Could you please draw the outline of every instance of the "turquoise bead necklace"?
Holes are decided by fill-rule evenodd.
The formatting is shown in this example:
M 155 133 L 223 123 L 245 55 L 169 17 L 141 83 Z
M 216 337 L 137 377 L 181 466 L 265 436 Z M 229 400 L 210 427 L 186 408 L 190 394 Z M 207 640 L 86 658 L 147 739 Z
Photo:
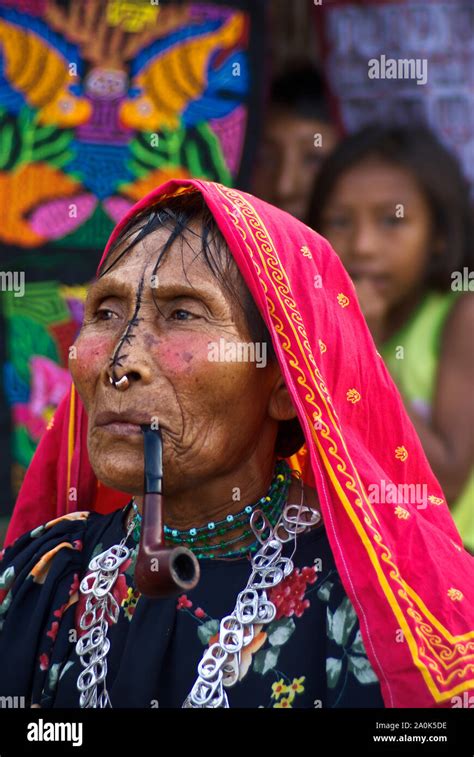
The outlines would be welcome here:
M 212 521 L 202 527 L 180 530 L 163 525 L 166 542 L 176 546 L 185 546 L 195 553 L 197 558 L 233 558 L 257 551 L 261 545 L 257 539 L 249 546 L 243 546 L 239 549 L 222 552 L 232 545 L 244 542 L 253 531 L 250 527 L 238 536 L 230 540 L 226 539 L 218 543 L 210 544 L 210 539 L 217 534 L 226 535 L 250 522 L 250 518 L 253 512 L 258 509 L 262 510 L 273 528 L 277 523 L 287 499 L 289 487 L 291 483 L 291 468 L 285 460 L 279 460 L 276 464 L 273 478 L 268 492 L 253 504 L 247 505 L 239 512 L 235 514 L 230 514 L 220 521 Z M 136 503 L 133 499 L 132 504 L 134 511 L 134 520 L 133 538 L 139 543 L 142 518 Z

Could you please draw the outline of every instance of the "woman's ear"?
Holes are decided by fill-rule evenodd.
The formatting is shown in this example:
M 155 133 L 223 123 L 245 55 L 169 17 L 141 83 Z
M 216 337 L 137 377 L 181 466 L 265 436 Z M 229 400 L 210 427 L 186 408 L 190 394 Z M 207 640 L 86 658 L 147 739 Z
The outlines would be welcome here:
M 278 371 L 278 375 L 271 393 L 268 408 L 268 413 L 273 420 L 282 421 L 286 421 L 291 420 L 297 417 L 297 413 L 293 405 L 290 395 L 283 377 L 280 371 Z
M 280 371 L 278 371 L 279 374 L 274 384 L 273 390 L 270 397 L 269 408 L 268 412 L 271 418 L 278 421 L 278 431 L 275 446 L 275 453 L 280 457 L 289 457 L 297 452 L 305 442 L 305 438 L 298 417 L 297 412 L 292 402 L 291 397 Z

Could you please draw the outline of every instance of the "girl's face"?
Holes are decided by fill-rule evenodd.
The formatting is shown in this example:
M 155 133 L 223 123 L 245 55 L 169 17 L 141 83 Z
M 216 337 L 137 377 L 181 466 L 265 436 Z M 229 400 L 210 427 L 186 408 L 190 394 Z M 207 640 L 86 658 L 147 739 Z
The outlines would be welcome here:
M 415 292 L 422 285 L 429 259 L 432 253 L 432 226 L 430 206 L 409 170 L 395 166 L 374 156 L 352 167 L 338 180 L 322 215 L 322 227 L 318 230 L 330 241 L 356 285 L 365 279 L 376 289 L 385 302 L 388 309 L 400 303 Z

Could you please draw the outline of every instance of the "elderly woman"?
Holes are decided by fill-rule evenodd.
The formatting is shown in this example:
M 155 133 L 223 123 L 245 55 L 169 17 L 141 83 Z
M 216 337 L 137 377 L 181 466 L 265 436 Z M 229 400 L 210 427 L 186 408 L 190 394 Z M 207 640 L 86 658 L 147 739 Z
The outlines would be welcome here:
M 247 194 L 203 181 L 173 179 L 135 205 L 112 234 L 87 297 L 83 326 L 71 351 L 72 386 L 40 444 L 23 485 L 0 566 L 0 694 L 23 695 L 31 707 L 451 707 L 454 696 L 474 689 L 473 559 L 466 552 L 398 394 L 376 350 L 358 306 L 353 285 L 327 242 L 300 222 Z M 159 429 L 163 442 L 163 500 L 165 545 L 189 549 L 200 572 L 188 590 L 156 598 L 139 591 L 136 570 L 144 543 L 142 525 L 150 515 L 144 452 L 145 430 Z

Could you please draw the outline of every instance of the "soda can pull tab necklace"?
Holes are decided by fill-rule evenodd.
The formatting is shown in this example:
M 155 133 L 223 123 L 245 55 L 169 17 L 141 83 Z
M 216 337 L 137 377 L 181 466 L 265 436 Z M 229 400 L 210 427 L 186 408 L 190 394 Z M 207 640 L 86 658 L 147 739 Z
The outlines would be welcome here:
M 301 504 L 286 503 L 274 528 L 262 509 L 255 509 L 250 518 L 250 526 L 261 547 L 252 557 L 250 576 L 246 586 L 238 595 L 234 611 L 220 621 L 219 639 L 207 649 L 197 667 L 197 679 L 181 707 L 186 708 L 229 708 L 226 689 L 236 684 L 239 678 L 242 649 L 254 639 L 254 624 L 269 624 L 276 617 L 276 608 L 266 592 L 278 585 L 294 570 L 292 558 L 296 549 L 297 535 L 315 526 L 321 519 L 320 512 L 304 504 L 304 485 L 301 479 Z M 86 632 L 77 642 L 75 648 L 83 669 L 77 679 L 81 708 L 101 708 L 112 707 L 106 684 L 107 668 L 107 656 L 111 643 L 107 637 L 108 625 L 117 623 L 120 608 L 112 593 L 121 566 L 129 557 L 132 550 L 124 545 L 136 527 L 133 519 L 128 526 L 126 534 L 119 544 L 113 546 L 91 559 L 87 573 L 81 581 L 80 591 L 86 598 L 86 607 L 78 625 Z M 293 554 L 289 558 L 282 556 L 283 543 L 294 540 Z
M 251 573 L 246 586 L 238 595 L 234 611 L 221 620 L 218 640 L 205 651 L 197 669 L 198 675 L 190 692 L 183 703 L 182 708 L 230 708 L 225 689 L 234 686 L 239 679 L 242 649 L 254 640 L 254 625 L 271 623 L 276 615 L 276 607 L 266 594 L 293 572 L 294 564 L 292 558 L 296 550 L 297 535 L 316 525 L 321 519 L 320 513 L 304 504 L 304 484 L 300 479 L 301 489 L 301 504 L 286 504 L 280 517 L 273 529 L 262 510 L 254 511 L 249 522 L 261 546 L 251 561 Z M 295 541 L 291 557 L 282 556 L 283 544 L 291 540 Z M 268 527 L 270 531 L 268 538 L 262 537 Z
M 114 545 L 91 559 L 87 572 L 80 584 L 80 591 L 86 598 L 85 610 L 80 618 L 79 627 L 86 633 L 77 640 L 75 650 L 83 668 L 77 680 L 77 687 L 80 693 L 80 708 L 99 708 L 112 707 L 106 685 L 107 667 L 107 656 L 110 646 L 110 641 L 107 637 L 108 625 L 118 621 L 120 607 L 111 592 L 119 574 L 120 566 L 129 558 L 131 551 L 125 544 L 133 530 L 133 522 L 128 528 L 125 536 L 118 545 Z

